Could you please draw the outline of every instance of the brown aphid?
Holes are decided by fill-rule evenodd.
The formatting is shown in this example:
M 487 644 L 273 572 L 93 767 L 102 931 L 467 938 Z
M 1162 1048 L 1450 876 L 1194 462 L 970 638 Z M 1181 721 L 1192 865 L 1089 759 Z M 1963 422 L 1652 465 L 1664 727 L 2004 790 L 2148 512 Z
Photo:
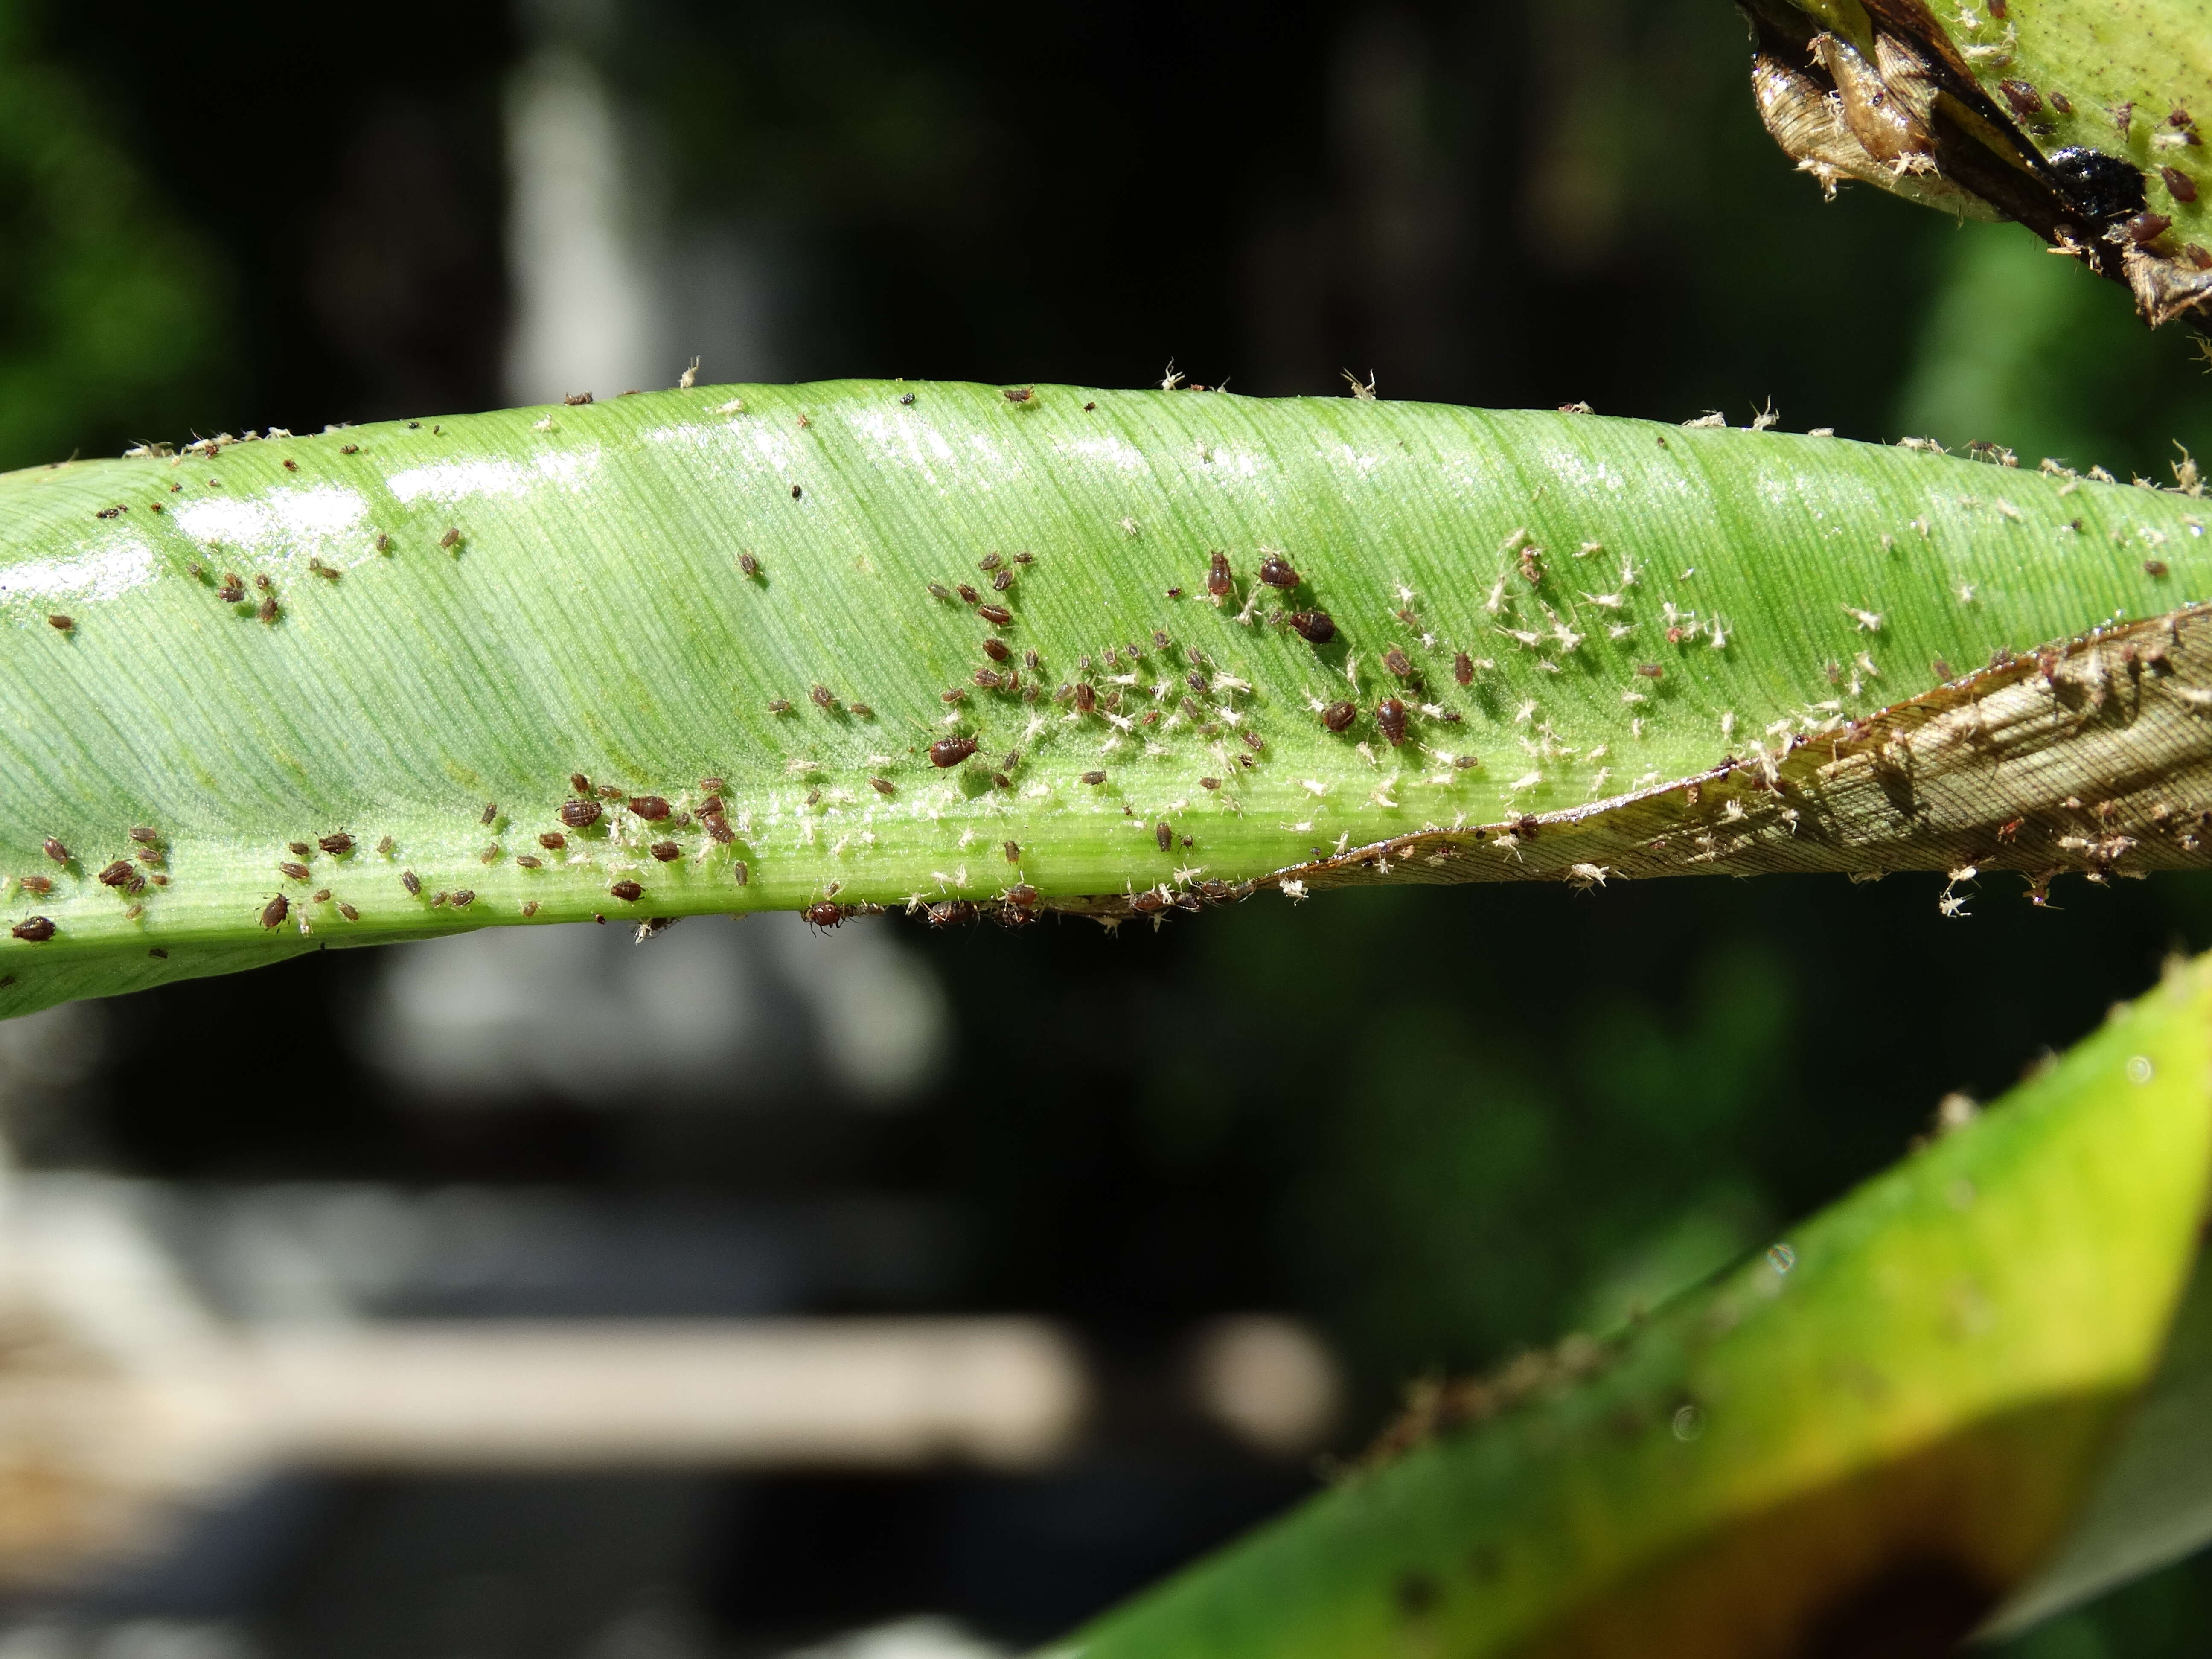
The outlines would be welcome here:
M 702 793 L 711 797 L 723 795 L 727 790 L 727 781 L 720 776 L 710 776 L 699 779 L 698 787 Z
M 779 715 L 788 714 L 793 706 L 787 699 L 775 698 L 770 700 L 766 706 L 769 713 Z
M 1074 706 L 1079 714 L 1086 715 L 1093 712 L 1097 700 L 1095 688 L 1087 682 L 1079 682 L 1073 686 L 1072 695 Z
M 2139 246 L 2147 246 L 2154 242 L 2170 228 L 2172 222 L 2169 216 L 2148 212 L 2143 212 L 2125 222 L 2124 231 L 2130 240 Z
M 234 605 L 243 602 L 246 597 L 246 589 L 242 580 L 236 573 L 226 572 L 217 590 L 217 596 L 223 603 Z
M 1035 556 L 1033 553 L 1025 550 L 1018 552 L 1012 556 L 1012 562 L 1017 565 L 1025 567 L 1035 562 Z
M 545 832 L 538 836 L 538 846 L 548 851 L 562 851 L 567 848 L 567 837 L 559 832 Z
M 626 902 L 634 902 L 644 896 L 644 890 L 639 883 L 629 878 L 622 878 L 611 883 L 608 890 L 611 895 Z
M 539 902 L 533 900 L 524 902 L 520 912 L 523 917 L 527 918 L 534 916 L 540 908 Z M 356 917 L 349 916 L 349 921 Z M 343 911 L 346 907 L 341 906 Z
M 1161 911 L 1166 907 L 1167 900 L 1157 890 L 1148 889 L 1133 895 L 1130 900 L 1131 908 L 1139 914 L 1150 915 Z
M 1000 569 L 1003 562 L 1001 556 L 995 551 L 987 555 L 979 562 L 978 568 L 987 573 Z
M 791 498 L 795 501 L 802 499 L 803 494 L 802 486 L 794 483 L 790 489 Z
M 2033 85 L 2022 80 L 2008 78 L 1998 82 L 1998 88 L 2015 114 L 2021 117 L 2031 116 L 2039 112 L 2043 106 L 2042 94 Z
M 19 886 L 26 892 L 37 896 L 42 896 L 52 892 L 54 884 L 51 878 L 42 875 L 31 875 L 19 878 Z
M 748 579 L 757 578 L 761 569 L 760 561 L 750 552 L 739 553 L 738 563 L 742 574 Z
M 598 822 L 603 814 L 603 808 L 596 799 L 578 799 L 563 802 L 558 810 L 558 815 L 563 823 L 571 829 L 582 830 Z
M 352 836 L 347 832 L 338 831 L 317 838 L 316 845 L 325 853 L 334 857 L 345 855 L 352 851 L 355 844 Z
M 281 861 L 278 866 L 281 873 L 289 879 L 303 882 L 310 879 L 310 872 L 305 865 L 291 861 Z
M 1402 678 L 1410 678 L 1414 672 L 1414 666 L 1402 648 L 1394 645 L 1386 650 L 1383 659 L 1384 666 L 1395 676 Z
M 2169 165 L 2160 167 L 2160 175 L 2169 192 L 2176 201 L 2185 204 L 2196 202 L 2198 191 L 2195 182 L 2185 174 Z
M 1270 553 L 1262 559 L 1259 573 L 1259 580 L 1267 586 L 1280 590 L 1294 589 L 1300 585 L 1301 579 L 1297 572 L 1280 555 Z
M 878 793 L 886 797 L 892 797 L 896 793 L 896 785 L 889 779 L 878 776 L 870 778 L 871 787 Z
M 495 823 L 498 816 L 498 809 L 495 803 L 487 803 L 482 809 L 479 821 L 482 825 L 489 826 Z
M 514 861 L 520 867 L 534 870 L 544 867 L 542 860 L 532 854 L 518 854 Z
M 456 908 L 465 908 L 473 902 L 477 896 L 472 890 L 462 889 L 454 890 L 447 896 L 451 905 Z
M 342 574 L 339 569 L 325 564 L 318 559 L 311 557 L 308 566 L 310 572 L 327 580 L 337 581 Z
M 843 908 L 831 901 L 823 900 L 810 903 L 802 912 L 804 919 L 817 928 L 833 928 L 840 925 L 844 918 Z
M 1033 386 L 1005 389 L 1002 394 L 1009 403 L 1018 404 L 1029 403 L 1035 398 L 1035 392 Z
M 2155 559 L 2143 561 L 2142 568 L 2146 574 L 2154 579 L 2162 579 L 2168 574 L 2168 566 L 2165 562 Z
M 66 614 L 56 613 L 49 615 L 46 618 L 48 624 L 58 631 L 65 633 L 72 631 L 75 625 L 73 617 Z
M 55 862 L 65 865 L 71 861 L 72 855 L 68 848 L 56 838 L 50 836 L 42 841 L 42 848 L 46 856 Z
M 981 595 L 975 588 L 965 583 L 957 585 L 957 590 L 962 600 L 972 606 L 981 604 Z
M 1257 752 L 1263 749 L 1266 741 L 1258 732 L 1248 728 L 1240 732 L 1241 740 L 1251 750 Z
M 356 908 L 345 901 L 339 901 L 336 907 L 340 915 L 349 922 L 357 922 L 359 919 L 359 913 Z
M 743 886 L 749 884 L 749 870 L 747 865 L 742 860 L 732 860 L 731 870 L 738 884 Z
M 971 677 L 973 684 L 981 690 L 999 690 L 1003 683 L 1000 674 L 997 671 L 988 668 L 979 668 L 972 672 Z
M 1006 895 L 1006 902 L 1018 907 L 1030 907 L 1037 903 L 1039 897 L 1038 890 L 1032 885 L 1024 883 L 1017 884 L 1008 890 Z
M 864 702 L 855 702 L 848 704 L 848 710 L 853 716 L 862 719 L 872 719 L 874 712 L 871 706 Z
M 1229 562 L 1224 553 L 1216 550 L 1211 554 L 1206 585 L 1209 594 L 1217 599 L 1229 595 L 1233 591 L 1233 578 Z
M 1634 671 L 1638 676 L 1656 681 L 1663 678 L 1665 670 L 1662 665 L 1654 663 L 1637 664 Z
M 1347 700 L 1340 700 L 1331 704 L 1322 713 L 1321 718 L 1325 728 L 1333 732 L 1340 733 L 1347 730 L 1352 725 L 1358 715 L 1357 705 Z
M 967 692 L 964 689 L 954 688 L 940 693 L 940 701 L 948 705 L 955 705 L 966 702 Z
M 1012 650 L 1006 641 L 995 636 L 988 636 L 982 641 L 981 647 L 985 654 L 993 660 L 1002 662 L 1009 660 L 1012 656 Z
M 1200 787 L 1209 791 L 1218 791 L 1221 786 L 1221 780 L 1216 777 L 1206 776 L 1199 780 Z
M 259 921 L 264 929 L 273 929 L 283 923 L 289 913 L 289 901 L 283 894 L 280 893 L 270 900 L 260 913 Z
M 1474 672 L 1473 659 L 1468 653 L 1462 651 L 1455 654 L 1454 661 L 1454 677 L 1456 683 L 1462 687 L 1472 685 Z
M 1038 652 L 1033 648 L 1024 651 L 1024 665 L 1033 672 L 1041 670 L 1041 659 Z
M 1003 592 L 1010 589 L 1015 580 L 1012 570 L 1002 568 L 993 576 L 991 586 L 994 591 Z
M 682 857 L 682 847 L 674 842 L 664 841 L 653 844 L 650 849 L 651 854 L 656 860 L 665 863 L 675 861 Z
M 811 688 L 810 699 L 817 707 L 826 711 L 833 708 L 836 702 L 835 696 L 826 685 L 817 684 Z
M 1170 824 L 1164 821 L 1155 824 L 1155 839 L 1160 851 L 1164 852 L 1170 850 L 1174 841 L 1174 833 Z
M 977 614 L 987 622 L 1001 628 L 1010 625 L 1012 620 L 1012 613 L 1005 606 L 994 604 L 986 604 L 977 606 Z
M 2071 115 L 2074 112 L 2070 99 L 2062 91 L 2053 89 L 2047 95 L 2053 110 L 2063 115 Z
M 950 601 L 953 597 L 951 592 L 942 583 L 932 582 L 927 585 L 928 591 L 933 597 L 941 601 Z
M 1021 854 L 1021 849 L 1018 842 L 1009 840 L 1003 843 L 1003 852 L 1006 861 L 1011 864 L 1018 864 Z
M 302 859 L 311 857 L 313 850 L 308 842 L 296 841 L 288 843 L 289 850 Z
M 975 913 L 974 905 L 965 901 L 951 900 L 931 904 L 927 910 L 927 920 L 932 927 L 939 928 L 966 923 L 973 920 Z
M 571 774 L 569 781 L 575 793 L 580 796 L 590 796 L 593 792 L 592 783 L 586 775 L 579 772 Z
M 388 856 L 396 851 L 396 843 L 392 837 L 386 836 L 380 839 L 375 850 L 380 854 Z
M 264 599 L 256 611 L 257 618 L 265 624 L 272 624 L 280 616 L 280 607 L 277 600 L 272 596 Z
M 54 922 L 46 917 L 34 915 L 13 926 L 11 932 L 14 938 L 32 943 L 47 942 L 54 938 L 58 930 Z
M 1375 714 L 1378 727 L 1393 746 L 1401 745 L 1407 735 L 1407 712 L 1404 704 L 1397 698 L 1385 698 L 1377 705 Z
M 1328 644 L 1335 638 L 1337 630 L 1332 618 L 1328 612 L 1318 611 L 1289 612 L 1285 619 L 1291 628 L 1309 642 L 1317 646 Z
M 101 884 L 111 888 L 120 887 L 131 879 L 134 872 L 131 866 L 127 861 L 118 860 L 98 872 L 97 878 Z
M 703 816 L 700 821 L 711 839 L 720 844 L 728 844 L 735 841 L 735 833 L 729 827 L 725 818 L 719 816 Z
M 404 870 L 400 874 L 399 879 L 404 890 L 412 896 L 420 896 L 422 892 L 422 884 L 418 876 L 410 870 Z
M 940 769 L 947 769 L 959 765 L 975 753 L 978 746 L 976 739 L 964 735 L 941 738 L 929 744 L 928 756 L 933 764 Z
M 650 822 L 659 822 L 669 817 L 672 811 L 671 804 L 663 798 L 649 795 L 632 797 L 629 802 L 629 811 L 637 817 Z
M 311 896 L 311 902 L 317 903 L 329 902 L 332 896 L 331 890 L 325 888 L 317 890 Z
M 1210 690 L 1208 679 L 1202 671 L 1194 668 L 1186 674 L 1186 682 L 1193 691 L 1203 695 Z

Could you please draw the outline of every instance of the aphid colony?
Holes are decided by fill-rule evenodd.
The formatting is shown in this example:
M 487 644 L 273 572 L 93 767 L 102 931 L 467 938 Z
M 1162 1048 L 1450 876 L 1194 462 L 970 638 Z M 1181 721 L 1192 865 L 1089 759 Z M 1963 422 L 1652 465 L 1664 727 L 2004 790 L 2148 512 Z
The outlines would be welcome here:
M 961 773 L 970 790 L 1012 791 L 1024 765 L 1020 749 L 981 761 L 989 713 L 979 712 L 975 692 L 1034 706 L 1050 702 L 1060 719 L 1103 737 L 1102 751 L 1128 744 L 1131 761 L 1168 757 L 1163 741 L 1182 732 L 1199 737 L 1217 764 L 1194 779 L 1204 797 L 1239 811 L 1233 792 L 1224 794 L 1225 774 L 1250 771 L 1269 751 L 1257 720 L 1261 710 L 1238 708 L 1236 694 L 1254 689 L 1194 644 L 1179 647 L 1168 629 L 1149 628 L 1150 647 L 1138 637 L 1079 657 L 1070 677 L 1054 686 L 1042 652 L 1022 642 L 1015 605 L 1022 577 L 1036 562 L 1030 551 L 987 553 L 976 564 L 978 581 L 927 583 L 927 592 L 939 605 L 963 606 L 985 627 L 975 644 L 982 661 L 966 670 L 964 683 L 944 690 L 941 700 L 952 731 L 908 749 L 932 773 Z M 1207 553 L 1203 575 L 1188 580 L 1207 603 L 1248 627 L 1256 622 L 1302 641 L 1325 675 L 1343 674 L 1352 696 L 1316 696 L 1310 709 L 1321 731 L 1345 738 L 1375 765 L 1376 758 L 1358 728 L 1370 722 L 1373 734 L 1393 750 L 1415 742 L 1422 726 L 1459 724 L 1458 712 L 1432 701 L 1448 661 L 1452 684 L 1481 699 L 1480 678 L 1496 666 L 1471 650 L 1438 642 L 1409 589 L 1394 616 L 1405 634 L 1360 650 L 1356 623 L 1348 631 L 1307 589 L 1306 579 L 1284 552 L 1261 548 L 1249 577 L 1220 550 Z M 560 826 L 534 831 L 537 853 L 507 854 L 497 841 L 477 855 L 487 866 L 508 859 L 522 872 L 547 872 L 593 863 L 599 852 L 640 860 L 635 872 L 617 868 L 596 873 L 610 898 L 632 906 L 650 902 L 648 861 L 672 872 L 684 862 L 687 845 L 669 831 L 696 833 L 700 855 L 735 845 L 740 832 L 732 826 L 722 779 L 702 779 L 699 804 L 690 807 L 660 794 L 594 785 L 581 773 L 571 775 L 572 796 L 557 803 L 550 817 Z M 1532 536 L 1522 530 L 1500 549 L 1504 572 L 1485 606 L 1498 634 L 1533 654 L 1539 672 L 1555 672 L 1601 627 L 1613 641 L 1635 633 L 1627 591 L 1638 586 L 1638 566 L 1624 561 L 1613 592 L 1565 596 L 1559 576 L 1572 566 L 1563 557 L 1554 565 Z M 1068 775 L 1142 831 L 1162 855 L 1192 847 L 1170 817 L 1139 812 L 1121 799 L 1128 776 L 1120 766 L 1091 765 Z M 136 861 L 113 858 L 88 873 L 99 886 L 131 898 L 169 879 L 159 866 L 158 838 L 145 830 L 146 850 Z M 268 574 L 255 574 L 251 590 L 236 572 L 222 571 L 219 583 L 195 562 L 190 572 L 226 603 L 250 608 L 264 623 L 277 618 L 276 592 Z M 303 933 L 310 909 L 333 904 L 340 916 L 358 920 L 359 909 L 328 885 L 306 896 L 279 891 L 262 901 L 258 920 L 265 929 L 297 919 Z M 356 850 L 352 835 L 342 830 L 287 845 L 291 859 L 276 859 L 276 874 L 297 887 L 315 882 L 315 851 L 342 860 Z M 1682 649 L 1725 650 L 1728 629 L 1720 620 L 1664 605 L 1666 642 Z M 1224 883 L 1194 881 L 1195 872 L 1178 872 L 1174 885 L 1129 895 L 1127 905 L 1137 915 L 1232 891 Z M 885 775 L 893 757 L 875 755 L 857 775 L 885 804 L 933 815 L 935 808 L 902 787 L 915 781 Z M 817 680 L 805 687 L 804 702 L 834 721 L 873 720 L 869 705 Z M 398 889 L 427 908 L 467 911 L 479 901 L 469 887 L 428 891 L 421 877 L 406 868 L 395 872 Z M 994 903 L 997 910 L 1029 917 L 1038 903 L 1037 888 L 1020 877 L 1021 849 L 1015 842 L 1004 844 L 1016 880 Z M 1561 745 L 1528 701 L 1514 720 L 1534 734 L 1523 741 L 1534 757 L 1544 761 L 1576 752 Z M 994 904 L 940 899 L 924 907 L 933 926 L 992 913 Z M 1642 703 L 1667 678 L 1661 663 L 1636 663 L 1622 700 Z M 837 900 L 834 883 L 808 913 L 817 927 L 872 908 Z M 1523 811 L 1494 842 L 1509 852 L 1536 839 L 1539 819 Z M 823 768 L 793 760 L 793 775 L 804 774 L 805 810 L 822 806 Z M 12 928 L 15 939 L 40 944 L 56 937 L 51 917 L 29 916 Z M 1032 738 L 1048 730 L 1053 708 L 1018 713 Z M 738 574 L 759 585 L 765 567 L 750 550 L 735 556 Z M 45 856 L 82 875 L 71 854 L 58 839 L 47 838 Z M 27 896 L 46 897 L 55 885 L 45 873 L 17 878 Z M 1844 607 L 1862 632 L 1881 632 L 1879 613 Z M 743 886 L 750 880 L 747 862 L 732 857 L 721 861 L 728 878 Z M 464 538 L 448 526 L 436 544 L 459 557 Z M 343 573 L 311 558 L 308 572 L 335 583 Z M 794 714 L 794 698 L 775 697 L 768 709 L 781 718 Z M 75 634 L 75 618 L 58 614 L 46 619 L 58 633 Z M 1480 763 L 1470 755 L 1438 757 L 1455 772 Z M 499 807 L 485 803 L 477 820 L 489 829 L 501 821 Z M 2151 579 L 2164 578 L 2167 563 L 2160 558 L 2140 561 Z M 2176 200 L 2190 200 L 2188 179 L 2166 181 Z M 389 836 L 378 842 L 378 854 L 392 860 L 396 849 Z M 1827 678 L 1838 684 L 1844 672 L 1838 662 L 1827 665 Z M 1597 543 L 1584 543 L 1577 560 L 1604 551 Z M 1262 600 L 1279 595 L 1281 607 L 1261 614 Z M 1723 736 L 1733 738 L 1733 716 L 1723 716 Z M 1362 696 L 1362 672 L 1368 675 L 1371 707 Z M 1949 665 L 1938 659 L 1938 678 L 1951 678 Z M 380 532 L 377 551 L 388 552 L 391 539 Z M 532 898 L 521 908 L 533 917 L 541 907 Z M 1876 672 L 1861 652 L 1859 660 L 1868 678 Z M 1124 533 L 1139 533 L 1134 520 L 1123 519 Z M 1030 787 L 1030 793 L 1049 792 L 1048 780 Z M 1374 798 L 1390 807 L 1387 785 Z M 1170 599 L 1180 599 L 1182 586 L 1166 589 Z M 801 814 L 810 848 L 812 821 Z M 834 805 L 853 798 L 832 790 Z M 1594 759 L 1605 752 L 1602 744 L 1589 751 Z M 1317 796 L 1328 786 L 1305 786 Z

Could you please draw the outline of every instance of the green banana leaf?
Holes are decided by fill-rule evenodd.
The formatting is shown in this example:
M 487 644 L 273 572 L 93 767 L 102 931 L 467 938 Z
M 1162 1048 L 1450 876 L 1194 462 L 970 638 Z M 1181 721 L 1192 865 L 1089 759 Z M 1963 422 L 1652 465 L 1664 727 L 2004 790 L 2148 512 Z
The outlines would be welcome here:
M 2016 869 L 2032 882 L 2198 864 L 2212 676 L 2197 602 L 2212 586 L 2194 469 L 2169 490 L 1819 436 L 1338 399 L 857 382 L 646 394 L 598 404 L 224 441 L 0 477 L 0 1008 L 10 1013 L 317 949 L 513 924 L 802 907 L 825 926 L 871 906 L 1027 923 L 1060 909 L 1115 921 L 1360 880 L 1613 879 L 1773 870 Z
M 1495 1376 L 1437 1388 L 1335 1488 L 1054 1648 L 1066 1659 L 1419 1655 L 1733 1656 L 1942 1652 L 1984 1621 L 2010 1630 L 2204 1540 L 2204 1407 L 2212 1402 L 2212 1295 L 2191 1297 L 2166 1376 L 2154 1376 L 2196 1261 L 2212 1158 L 2212 966 L 2184 968 L 2033 1081 L 1741 1264 L 1624 1332 L 1523 1357 Z M 1843 1019 L 1837 1042 L 1879 1041 L 1878 1033 Z

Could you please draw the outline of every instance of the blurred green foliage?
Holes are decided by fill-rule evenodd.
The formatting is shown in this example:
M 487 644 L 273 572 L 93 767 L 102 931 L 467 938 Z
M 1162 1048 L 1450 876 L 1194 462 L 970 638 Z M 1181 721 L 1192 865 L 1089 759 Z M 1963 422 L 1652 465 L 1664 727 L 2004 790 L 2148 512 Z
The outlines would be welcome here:
M 84 83 L 42 52 L 21 0 L 0 0 L 0 470 L 61 459 L 73 453 L 112 453 L 139 439 L 175 437 L 189 408 L 224 380 L 223 348 L 231 330 L 223 267 L 205 239 L 169 209 L 154 180 L 114 138 L 114 122 Z M 179 149 L 172 165 L 216 165 Z

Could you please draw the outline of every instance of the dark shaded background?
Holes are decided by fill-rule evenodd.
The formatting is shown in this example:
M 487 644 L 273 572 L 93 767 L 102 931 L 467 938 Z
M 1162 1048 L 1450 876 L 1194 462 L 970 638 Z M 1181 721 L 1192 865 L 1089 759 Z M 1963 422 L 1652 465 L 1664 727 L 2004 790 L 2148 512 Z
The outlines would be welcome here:
M 349 953 L 146 994 L 90 1014 L 67 1085 L 14 1094 L 10 1133 L 27 1164 L 156 1176 L 189 1200 L 295 1182 L 553 1194 L 599 1243 L 602 1277 L 555 1300 L 573 1311 L 1021 1310 L 1068 1321 L 1125 1387 L 1079 1465 L 1038 1479 L 280 1481 L 214 1522 L 179 1561 L 69 1603 L 19 1608 L 22 1631 L 167 1630 L 270 1656 L 761 1654 L 895 1615 L 936 1611 L 1001 1643 L 1042 1639 L 1310 1487 L 1312 1472 L 1243 1455 L 1150 1409 L 1189 1329 L 1218 1311 L 1281 1310 L 1325 1332 L 1353 1383 L 1340 1443 L 1356 1449 L 1409 1379 L 1626 1316 L 1898 1157 L 1948 1090 L 1987 1097 L 2150 981 L 2164 953 L 2212 945 L 2212 888 L 2169 877 L 2069 888 L 2046 910 L 1992 880 L 1961 920 L 1938 917 L 1934 881 L 1802 879 L 1341 894 L 1109 936 L 1090 926 L 899 937 L 946 995 L 946 1064 L 897 1109 L 864 1109 L 818 1076 L 731 1074 L 690 1110 L 574 1097 L 521 1079 L 434 1101 L 355 1059 L 384 963 Z M 696 353 L 708 380 L 868 374 L 1149 385 L 1167 366 L 1249 393 L 1335 392 L 1351 369 L 1391 397 L 1747 422 L 1757 407 L 1870 440 L 1925 432 L 2165 477 L 2174 440 L 2212 448 L 2212 416 L 2187 340 L 2141 331 L 2124 297 L 2007 229 L 1960 226 L 1855 187 L 1832 206 L 1773 149 L 1751 110 L 1744 29 L 1723 0 L 1472 0 L 1461 5 L 816 3 L 799 8 L 662 0 L 419 11 L 234 3 L 133 12 L 0 0 L 0 467 L 200 433 L 495 407 L 537 387 L 509 349 L 528 289 L 507 230 L 517 89 L 549 62 L 593 78 L 617 118 L 664 385 Z M 2212 1616 L 2212 1573 L 2188 1563 L 2016 1644 L 2041 1659 L 2194 1653 Z M 812 1218 L 856 1203 L 923 1219 L 888 1272 L 832 1272 Z M 781 1275 L 763 1301 L 669 1275 L 688 1238 Z M 255 1079 L 215 1065 L 240 1029 L 256 1033 Z M 487 1292 L 469 1311 L 539 1310 Z

